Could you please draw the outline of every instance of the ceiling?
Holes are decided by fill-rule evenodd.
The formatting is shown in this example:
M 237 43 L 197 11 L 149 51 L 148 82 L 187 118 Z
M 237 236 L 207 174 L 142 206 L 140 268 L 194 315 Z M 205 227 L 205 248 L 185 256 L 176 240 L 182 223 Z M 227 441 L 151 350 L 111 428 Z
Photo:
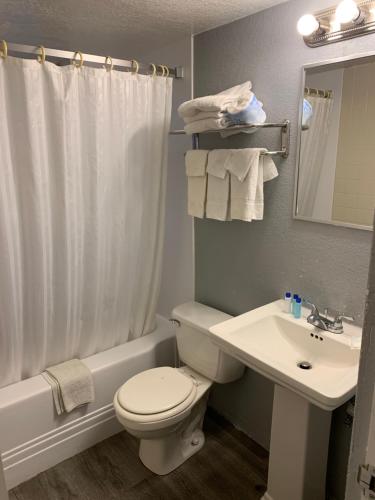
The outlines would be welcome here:
M 42 44 L 54 48 L 92 52 L 94 46 L 96 53 L 109 54 L 120 57 L 130 49 L 140 51 L 166 45 L 183 36 L 199 33 L 281 3 L 287 0 L 0 0 L 0 37 L 13 42 L 35 45 Z

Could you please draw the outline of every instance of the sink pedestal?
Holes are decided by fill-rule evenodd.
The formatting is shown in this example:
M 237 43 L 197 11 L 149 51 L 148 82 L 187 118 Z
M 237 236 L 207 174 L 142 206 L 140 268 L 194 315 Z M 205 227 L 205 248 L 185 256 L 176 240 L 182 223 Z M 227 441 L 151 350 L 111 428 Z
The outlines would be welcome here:
M 261 500 L 325 500 L 326 473 L 331 419 L 331 412 L 322 410 L 288 389 L 275 385 L 272 422 L 269 467 L 267 491 Z

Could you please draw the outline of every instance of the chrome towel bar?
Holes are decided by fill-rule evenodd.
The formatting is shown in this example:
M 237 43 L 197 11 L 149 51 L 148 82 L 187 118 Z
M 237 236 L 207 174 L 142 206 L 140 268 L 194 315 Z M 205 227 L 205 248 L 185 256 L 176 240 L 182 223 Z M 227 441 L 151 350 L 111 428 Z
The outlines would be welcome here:
M 287 158 L 289 154 L 290 144 L 290 120 L 285 120 L 280 123 L 272 123 L 274 122 L 260 124 L 246 125 L 239 125 L 233 126 L 223 130 L 247 130 L 255 128 L 281 128 L 281 146 L 280 150 L 272 151 L 268 151 L 261 154 L 269 156 L 282 156 L 283 158 Z M 222 130 L 208 130 L 198 134 L 192 134 L 193 149 L 199 149 L 199 137 L 201 134 L 216 133 L 220 133 Z M 185 131 L 182 129 L 180 130 L 171 130 L 169 135 L 187 135 Z

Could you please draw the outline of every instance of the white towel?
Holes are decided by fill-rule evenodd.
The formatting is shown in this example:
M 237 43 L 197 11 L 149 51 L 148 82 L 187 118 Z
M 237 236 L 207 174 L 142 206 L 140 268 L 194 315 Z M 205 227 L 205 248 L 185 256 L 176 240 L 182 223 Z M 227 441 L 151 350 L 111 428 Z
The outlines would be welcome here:
M 259 220 L 263 220 L 264 204 L 263 184 L 268 181 L 276 177 L 278 174 L 276 167 L 273 161 L 270 157 L 260 154 L 266 150 L 258 148 L 253 150 L 253 155 L 250 168 L 242 183 L 235 174 L 231 173 L 231 192 L 230 213 L 231 219 L 237 219 L 246 221 Z
M 227 127 L 229 122 L 224 116 L 220 118 L 208 118 L 200 120 L 193 121 L 185 124 L 184 129 L 187 134 L 200 133 L 204 132 L 208 130 L 219 130 L 223 129 Z
M 186 173 L 188 180 L 188 214 L 194 217 L 204 218 L 205 213 L 206 194 L 207 184 L 207 177 L 206 172 L 208 151 L 202 150 L 191 150 L 186 152 L 185 159 Z
M 206 217 L 223 221 L 230 220 L 229 215 L 229 199 L 230 177 L 226 169 L 227 160 L 232 150 L 223 150 L 214 150 L 209 152 L 207 169 L 208 177 L 206 213 Z
M 81 360 L 75 359 L 47 368 L 42 374 L 46 381 L 51 385 L 56 410 L 59 416 L 64 412 L 69 412 L 78 407 L 94 401 L 95 397 L 94 392 L 94 387 L 91 373 L 87 366 Z
M 202 120 L 211 119 L 220 119 L 226 116 L 227 114 L 223 112 L 219 111 L 214 111 L 216 112 L 200 112 L 192 117 L 187 116 L 183 118 L 185 124 L 193 123 L 193 122 Z
M 253 148 L 245 148 L 243 149 L 231 149 L 226 161 L 225 168 L 232 174 L 242 183 L 249 171 L 255 161 L 259 161 L 259 157 L 258 150 Z
M 197 98 L 183 103 L 179 106 L 178 111 L 179 115 L 183 118 L 188 117 L 193 117 L 201 112 L 213 112 L 226 111 L 230 113 L 237 113 L 246 108 L 252 98 L 253 94 L 251 91 L 251 82 L 249 81 L 244 83 L 223 91 L 215 95 L 211 95 Z

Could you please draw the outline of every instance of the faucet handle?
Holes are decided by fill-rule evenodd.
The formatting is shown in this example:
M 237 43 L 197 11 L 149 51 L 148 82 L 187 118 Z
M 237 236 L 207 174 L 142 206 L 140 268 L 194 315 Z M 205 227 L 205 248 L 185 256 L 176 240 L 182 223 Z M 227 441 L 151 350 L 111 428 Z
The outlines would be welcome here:
M 335 318 L 333 322 L 330 330 L 334 333 L 343 333 L 344 330 L 342 320 L 354 321 L 354 318 L 351 316 L 347 316 L 342 313 L 339 313 Z
M 309 305 L 311 308 L 311 315 L 319 315 L 319 310 L 317 306 L 313 303 L 307 299 L 303 299 L 303 303 Z
M 335 323 L 342 323 L 342 320 L 353 321 L 354 321 L 354 317 L 345 315 L 346 314 L 340 313 L 335 317 L 334 322 Z

